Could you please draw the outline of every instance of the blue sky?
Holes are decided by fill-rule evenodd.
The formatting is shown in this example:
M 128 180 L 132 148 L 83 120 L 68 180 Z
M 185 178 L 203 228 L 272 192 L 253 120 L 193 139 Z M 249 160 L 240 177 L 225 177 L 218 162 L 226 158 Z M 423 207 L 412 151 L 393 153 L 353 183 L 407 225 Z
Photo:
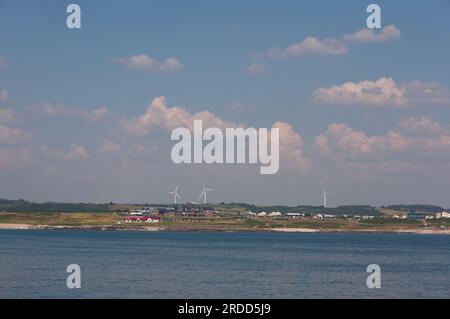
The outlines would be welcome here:
M 367 1 L 196 1 L 192 2 L 172 1 L 75 1 L 82 9 L 82 30 L 67 30 L 65 9 L 69 1 L 0 1 L 0 62 L 0 92 L 7 91 L 9 96 L 0 100 L 0 107 L 13 113 L 14 120 L 3 121 L 4 129 L 18 129 L 30 135 L 27 141 L 3 143 L 0 164 L 0 197 L 76 201 L 168 201 L 166 193 L 178 183 L 185 185 L 186 199 L 195 199 L 198 185 L 211 182 L 219 190 L 209 198 L 216 201 L 245 201 L 259 203 L 320 204 L 320 190 L 326 185 L 336 196 L 334 204 L 355 203 L 385 204 L 395 202 L 427 202 L 450 206 L 448 193 L 442 190 L 447 186 L 450 152 L 447 144 L 450 107 L 446 100 L 435 103 L 435 97 L 421 97 L 431 86 L 445 96 L 450 84 L 450 1 L 376 1 L 382 7 L 382 27 L 393 25 L 401 34 L 385 41 L 355 41 L 346 43 L 347 53 L 328 55 L 315 52 L 276 58 L 267 56 L 268 49 L 286 47 L 310 37 L 338 40 L 365 28 Z M 267 177 L 257 176 L 255 167 L 173 167 L 168 161 L 167 128 L 159 128 L 156 134 L 142 138 L 130 137 L 121 124 L 143 115 L 153 99 L 164 95 L 168 107 L 178 105 L 191 114 L 208 110 L 224 121 L 242 123 L 256 127 L 269 127 L 276 122 L 287 123 L 303 141 L 302 145 L 288 145 L 301 148 L 301 159 L 311 161 L 313 168 L 282 172 L 276 176 Z M 374 82 L 384 77 L 393 79 L 394 83 L 415 97 L 400 107 L 389 99 L 374 106 L 349 100 L 327 103 L 314 100 L 313 93 L 318 89 L 365 81 Z M 175 57 L 183 67 L 173 71 L 130 68 L 117 60 L 143 54 L 159 61 Z M 98 149 L 106 140 L 120 146 L 114 159 Z M 390 131 L 400 131 L 399 122 L 403 123 L 401 136 L 409 146 L 398 151 Z M 109 113 L 100 120 L 91 121 L 87 112 L 105 107 Z M 129 146 L 142 143 L 154 150 L 149 154 L 136 154 Z M 317 136 L 327 137 L 330 149 L 317 151 Z M 253 63 L 265 65 L 262 74 L 249 74 L 247 67 Z M 412 134 L 412 126 L 427 130 L 422 137 Z M 442 128 L 431 137 L 429 131 L 437 122 Z M 71 149 L 83 159 L 72 161 L 69 155 Z M 43 111 L 42 105 L 52 105 L 53 114 Z M 331 124 L 347 124 L 334 127 L 335 131 L 326 133 Z M 424 153 L 439 154 L 427 158 Z M 361 131 L 367 139 L 360 141 Z

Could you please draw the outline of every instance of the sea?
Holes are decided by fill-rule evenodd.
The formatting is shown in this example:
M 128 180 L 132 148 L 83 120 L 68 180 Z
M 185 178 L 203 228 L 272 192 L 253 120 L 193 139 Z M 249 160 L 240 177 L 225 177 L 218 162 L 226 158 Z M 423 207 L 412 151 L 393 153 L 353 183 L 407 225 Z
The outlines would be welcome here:
M 221 298 L 442 298 L 450 298 L 450 235 L 338 233 L 221 232 L 162 232 L 106 231 L 24 230 L 0 230 L 0 298 Z M 78 264 L 80 270 L 79 277 L 80 288 L 68 288 L 67 278 L 73 274 L 67 271 L 68 265 Z M 378 264 L 380 288 L 369 288 L 367 266 Z

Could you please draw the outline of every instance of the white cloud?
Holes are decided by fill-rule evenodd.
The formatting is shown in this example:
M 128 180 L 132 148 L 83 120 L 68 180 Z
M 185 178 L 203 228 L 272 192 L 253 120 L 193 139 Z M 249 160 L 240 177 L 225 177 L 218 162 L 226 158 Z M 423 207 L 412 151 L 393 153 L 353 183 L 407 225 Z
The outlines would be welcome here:
M 339 159 L 343 162 L 373 162 L 378 163 L 388 161 L 400 161 L 411 162 L 419 164 L 430 159 L 447 162 L 450 158 L 450 133 L 446 130 L 441 129 L 439 124 L 427 118 L 408 118 L 400 120 L 397 128 L 390 130 L 384 135 L 378 135 L 370 136 L 363 132 L 355 130 L 346 124 L 342 123 L 334 123 L 329 126 L 327 132 L 316 137 L 315 142 L 315 148 L 319 155 L 331 159 Z
M 400 130 L 406 133 L 417 135 L 438 135 L 444 133 L 445 131 L 439 123 L 428 117 L 424 116 L 420 117 L 412 117 L 404 118 L 399 121 L 397 126 L 398 126 Z
M 385 27 L 379 32 L 378 32 L 373 29 L 362 29 L 354 33 L 344 36 L 343 39 L 348 42 L 382 42 L 393 41 L 399 39 L 401 35 L 400 31 L 394 25 L 390 25 Z
M 323 154 L 331 151 L 340 154 L 350 160 L 372 160 L 380 158 L 396 150 L 404 150 L 407 146 L 404 139 L 394 132 L 389 132 L 387 136 L 368 136 L 366 133 L 354 130 L 346 124 L 342 123 L 334 123 L 329 125 L 327 132 L 323 135 L 318 136 L 315 141 L 317 149 Z
M 286 165 L 291 168 L 295 171 L 299 173 L 308 173 L 312 171 L 313 167 L 312 161 L 306 157 L 303 150 L 304 146 L 304 142 L 300 135 L 296 133 L 291 125 L 287 123 L 280 121 L 276 121 L 272 127 L 279 129 L 279 143 L 280 157 L 282 164 Z
M 4 101 L 8 99 L 9 99 L 10 95 L 8 91 L 3 89 L 4 90 L 0 90 L 0 101 Z
M 204 111 L 193 114 L 180 107 L 168 107 L 165 98 L 161 96 L 154 99 L 144 114 L 138 117 L 123 121 L 123 124 L 128 133 L 134 136 L 146 136 L 158 130 L 170 131 L 179 127 L 185 127 L 192 131 L 194 120 L 203 120 L 203 129 L 210 127 L 216 127 L 221 129 L 241 127 L 245 128 L 246 124 L 238 124 L 226 121 L 208 111 Z M 295 132 L 290 124 L 278 121 L 273 124 L 273 127 L 278 127 L 280 135 L 279 138 L 280 160 L 284 163 L 280 170 L 284 167 L 289 168 L 297 172 L 306 172 L 312 168 L 312 163 L 305 155 L 303 151 L 303 139 Z
M 434 82 L 422 82 L 418 80 L 410 82 L 400 83 L 395 82 L 393 78 L 387 77 L 383 77 L 375 81 L 348 82 L 330 87 L 326 88 L 320 88 L 314 91 L 313 96 L 313 100 L 318 103 L 326 104 L 343 105 L 389 106 L 398 107 L 402 107 L 416 105 L 428 105 L 433 104 L 446 105 L 450 105 L 450 93 L 448 89 Z
M 258 63 L 254 62 L 256 63 L 251 63 L 247 68 L 246 70 L 247 74 L 252 75 L 259 75 L 265 72 L 267 68 L 266 67 L 264 64 Z
M 31 139 L 31 135 L 27 132 L 21 129 L 17 128 L 11 128 L 4 125 L 0 124 L 0 144 L 16 144 L 23 143 Z
M 92 122 L 96 122 L 105 118 L 109 114 L 109 110 L 105 107 L 98 108 L 93 110 L 87 110 L 82 108 L 74 107 L 68 107 L 47 103 L 43 103 L 45 104 L 28 107 L 27 110 L 30 111 L 35 112 L 54 117 L 79 118 L 87 120 Z
M 341 41 L 334 39 L 327 39 L 321 40 L 315 37 L 308 37 L 300 42 L 295 43 L 291 44 L 284 48 L 280 48 L 276 47 L 269 49 L 266 55 L 267 57 L 274 58 L 292 57 L 306 55 L 310 54 L 329 55 L 338 55 L 347 53 L 348 49 Z
M 400 31 L 393 25 L 389 25 L 378 32 L 371 29 L 363 29 L 351 34 L 345 35 L 339 38 L 331 38 L 319 39 L 313 36 L 310 36 L 299 42 L 293 43 L 283 48 L 275 47 L 272 48 L 262 55 L 271 58 L 278 58 L 293 57 L 307 55 L 340 55 L 348 53 L 348 45 L 352 43 L 373 42 L 378 43 L 392 41 L 396 40 L 400 38 Z
M 154 98 L 144 114 L 136 118 L 129 119 L 124 121 L 123 124 L 129 133 L 136 136 L 144 136 L 149 134 L 156 129 L 163 129 L 168 131 L 178 127 L 185 127 L 193 131 L 193 126 L 194 120 L 203 120 L 203 128 L 210 127 L 216 127 L 221 128 L 232 127 L 236 127 L 237 125 L 233 123 L 227 122 L 218 117 L 214 114 L 208 111 L 204 111 L 193 114 L 190 113 L 184 109 L 176 106 L 168 107 L 164 96 Z
M 130 57 L 122 58 L 115 60 L 116 62 L 124 65 L 130 68 L 135 69 L 153 71 L 165 72 L 174 71 L 182 69 L 183 65 L 178 59 L 174 57 L 168 58 L 162 61 L 160 61 L 149 56 L 144 54 L 140 55 L 134 55 Z

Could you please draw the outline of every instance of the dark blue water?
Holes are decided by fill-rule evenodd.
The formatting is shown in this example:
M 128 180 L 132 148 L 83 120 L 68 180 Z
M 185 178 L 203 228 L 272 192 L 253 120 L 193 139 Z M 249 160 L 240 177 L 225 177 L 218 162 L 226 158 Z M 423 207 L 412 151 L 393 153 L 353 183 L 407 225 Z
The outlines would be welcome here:
M 388 234 L 335 234 L 180 232 L 121 232 L 0 230 L 0 298 L 7 298 L 203 298 L 377 298 L 422 298 L 427 297 L 450 298 L 450 236 L 440 235 Z M 381 265 L 381 289 L 368 289 L 366 285 L 366 266 L 373 263 Z M 66 266 L 75 263 L 81 266 L 81 289 L 67 289 L 66 284 Z

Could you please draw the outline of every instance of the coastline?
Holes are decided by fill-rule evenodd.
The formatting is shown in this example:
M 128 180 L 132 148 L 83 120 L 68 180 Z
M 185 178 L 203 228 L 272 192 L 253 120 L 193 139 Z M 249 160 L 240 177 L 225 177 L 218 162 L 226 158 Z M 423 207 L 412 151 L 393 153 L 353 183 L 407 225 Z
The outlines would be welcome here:
M 231 229 L 225 228 L 216 228 L 212 229 L 207 227 L 203 228 L 170 228 L 158 226 L 152 226 L 120 227 L 113 225 L 87 225 L 79 226 L 57 225 L 38 225 L 11 223 L 0 223 L 0 230 L 56 230 L 79 231 L 128 231 L 151 232 L 224 232 L 257 232 L 290 233 L 366 233 L 370 234 L 383 233 L 412 234 L 435 235 L 450 235 L 450 229 L 364 229 L 340 229 L 300 228 L 290 227 L 270 228 L 235 228 Z

